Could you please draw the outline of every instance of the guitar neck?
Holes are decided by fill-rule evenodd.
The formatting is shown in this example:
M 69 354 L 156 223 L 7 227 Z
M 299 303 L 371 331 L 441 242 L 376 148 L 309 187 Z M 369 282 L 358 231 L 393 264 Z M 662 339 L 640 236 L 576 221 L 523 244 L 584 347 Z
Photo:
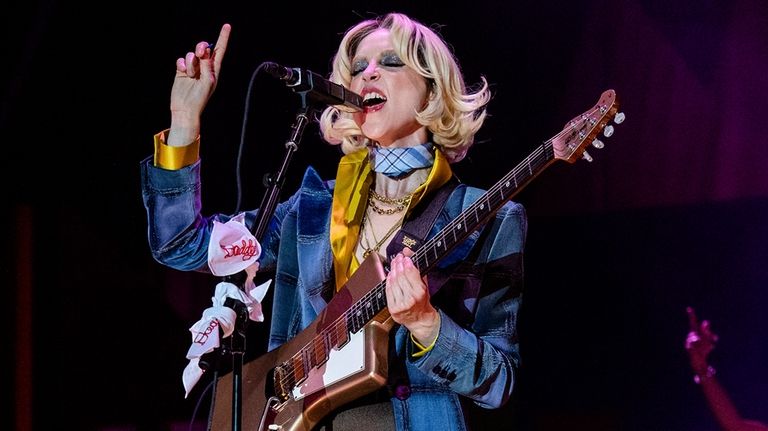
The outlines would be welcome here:
M 537 148 L 499 181 L 467 208 L 436 235 L 427 241 L 417 250 L 412 259 L 423 275 L 427 272 L 442 258 L 458 244 L 468 237 L 471 233 L 490 219 L 504 204 L 510 200 L 548 166 L 555 161 L 552 143 L 548 141 Z
M 538 147 L 511 171 L 453 220 L 435 236 L 424 243 L 412 256 L 414 263 L 424 276 L 436 263 L 480 226 L 486 222 L 507 202 L 555 160 L 552 143 L 548 141 Z M 383 280 L 352 306 L 346 316 L 346 325 L 349 331 L 356 332 L 386 307 L 385 283 Z

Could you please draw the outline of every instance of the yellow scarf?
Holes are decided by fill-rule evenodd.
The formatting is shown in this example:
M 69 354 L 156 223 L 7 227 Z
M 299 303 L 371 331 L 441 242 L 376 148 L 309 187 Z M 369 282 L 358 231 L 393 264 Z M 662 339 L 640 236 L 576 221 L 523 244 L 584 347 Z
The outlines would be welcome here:
M 340 161 L 337 172 L 333 198 L 330 238 L 333 255 L 336 286 L 337 291 L 343 287 L 360 264 L 354 257 L 360 231 L 360 225 L 366 206 L 369 190 L 374 178 L 368 159 L 368 150 L 364 149 L 344 156 Z M 423 197 L 428 196 L 447 182 L 452 177 L 452 171 L 449 163 L 438 147 L 435 153 L 435 160 L 427 180 L 415 190 L 406 213 L 406 218 Z

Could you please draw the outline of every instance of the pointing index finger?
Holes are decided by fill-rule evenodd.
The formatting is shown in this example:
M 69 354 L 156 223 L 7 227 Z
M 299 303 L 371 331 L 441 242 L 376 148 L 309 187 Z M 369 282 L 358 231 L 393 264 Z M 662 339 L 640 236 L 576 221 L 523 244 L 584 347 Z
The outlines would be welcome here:
M 231 24 L 224 24 L 221 29 L 217 40 L 213 48 L 212 54 L 214 61 L 214 66 L 217 71 L 220 68 L 222 60 L 226 51 L 227 45 L 231 30 Z
M 699 322 L 694 310 L 692 307 L 688 306 L 686 310 L 688 317 L 690 329 L 692 331 L 698 331 L 700 328 Z

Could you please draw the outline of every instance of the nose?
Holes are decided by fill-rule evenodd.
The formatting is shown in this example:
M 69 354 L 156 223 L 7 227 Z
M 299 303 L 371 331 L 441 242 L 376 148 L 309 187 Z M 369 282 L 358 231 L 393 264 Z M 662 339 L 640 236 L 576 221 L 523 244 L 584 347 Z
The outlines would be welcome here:
M 380 75 L 379 76 L 379 71 L 376 64 L 372 62 L 366 68 L 363 72 L 363 79 L 366 81 L 374 81 L 378 79 Z

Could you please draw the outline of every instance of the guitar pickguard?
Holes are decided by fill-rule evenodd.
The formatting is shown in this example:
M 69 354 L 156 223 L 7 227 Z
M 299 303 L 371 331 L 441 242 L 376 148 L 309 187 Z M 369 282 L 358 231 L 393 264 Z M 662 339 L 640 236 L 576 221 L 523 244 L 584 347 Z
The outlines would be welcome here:
M 325 389 L 333 384 L 350 377 L 364 370 L 366 353 L 364 339 L 364 334 L 365 328 L 350 335 L 349 341 L 339 349 L 334 349 L 329 352 L 328 360 L 322 365 L 309 371 L 307 378 L 299 385 L 293 388 L 292 394 L 295 401 L 298 401 L 309 395 L 321 390 Z

